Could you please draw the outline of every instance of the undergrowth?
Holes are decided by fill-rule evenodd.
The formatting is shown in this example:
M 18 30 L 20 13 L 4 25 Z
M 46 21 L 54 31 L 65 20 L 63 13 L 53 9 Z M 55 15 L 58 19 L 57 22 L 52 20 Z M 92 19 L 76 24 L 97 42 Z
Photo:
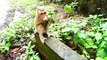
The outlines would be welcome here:
M 88 17 L 83 17 L 83 19 L 82 20 L 72 19 L 71 16 L 69 18 L 61 20 L 60 19 L 58 20 L 56 15 L 57 13 L 53 10 L 55 9 L 51 7 L 53 6 L 46 6 L 47 11 L 50 17 L 50 22 L 52 22 L 49 27 L 49 31 L 59 40 L 64 40 L 73 41 L 74 46 L 78 46 L 80 48 L 79 51 L 81 51 L 81 55 L 86 57 L 88 59 L 105 60 L 107 60 L 107 46 L 106 48 L 107 44 L 107 18 L 103 18 L 102 15 L 91 15 Z M 23 0 L 24 1 L 20 0 L 16 0 L 16 2 L 20 5 L 18 6 L 28 7 L 26 8 L 27 12 L 26 10 L 27 13 L 27 17 L 25 18 L 21 18 L 20 20 L 16 21 L 17 20 L 12 21 L 12 23 L 5 29 L 4 30 L 2 33 L 2 40 L 0 40 L 0 51 L 1 53 L 5 53 L 6 51 L 10 50 L 10 48 L 12 45 L 11 41 L 19 40 L 23 39 L 24 41 L 28 41 L 30 40 L 30 36 L 33 32 L 34 28 L 33 21 L 35 13 L 35 8 L 34 8 L 36 3 L 38 3 L 37 1 L 27 0 L 29 1 Z M 35 58 L 36 56 L 38 60 L 39 60 L 38 56 L 37 56 L 38 54 L 33 51 L 32 52 L 33 45 L 31 45 L 31 41 L 28 45 L 28 46 L 23 47 L 27 49 L 27 51 L 21 56 L 25 56 L 24 60 L 27 57 L 24 55 L 30 55 L 29 58 L 30 59 L 37 59 Z M 78 3 L 77 2 L 73 2 L 71 5 L 67 5 L 67 3 L 64 7 L 64 11 L 71 14 L 76 14 L 74 13 L 75 9 L 75 5 L 76 7 Z M 78 18 L 77 16 L 76 18 Z M 31 53 L 28 53 L 29 52 Z

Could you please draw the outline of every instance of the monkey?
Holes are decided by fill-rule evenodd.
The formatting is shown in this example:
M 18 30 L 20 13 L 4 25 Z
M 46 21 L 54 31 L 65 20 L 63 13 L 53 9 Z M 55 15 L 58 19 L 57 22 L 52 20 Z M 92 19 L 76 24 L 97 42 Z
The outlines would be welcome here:
M 49 18 L 48 20 L 48 15 L 46 11 L 45 10 L 44 6 L 39 6 L 38 8 L 37 6 L 36 13 L 34 22 L 35 26 L 35 29 L 34 33 L 38 33 L 39 35 L 39 37 L 42 43 L 44 43 L 45 39 L 46 40 L 48 39 L 44 37 L 43 34 L 46 33 L 48 37 L 49 37 L 53 36 L 48 32 L 48 24 L 49 26 L 48 22 Z

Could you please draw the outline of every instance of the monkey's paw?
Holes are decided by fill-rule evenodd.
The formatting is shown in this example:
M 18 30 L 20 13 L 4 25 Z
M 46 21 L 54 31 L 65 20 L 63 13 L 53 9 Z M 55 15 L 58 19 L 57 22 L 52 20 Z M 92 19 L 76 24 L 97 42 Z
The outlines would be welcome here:
M 47 39 L 48 38 L 44 38 L 40 41 L 43 43 L 44 45 L 44 43 Z
M 55 37 L 51 34 L 48 34 L 48 37 Z

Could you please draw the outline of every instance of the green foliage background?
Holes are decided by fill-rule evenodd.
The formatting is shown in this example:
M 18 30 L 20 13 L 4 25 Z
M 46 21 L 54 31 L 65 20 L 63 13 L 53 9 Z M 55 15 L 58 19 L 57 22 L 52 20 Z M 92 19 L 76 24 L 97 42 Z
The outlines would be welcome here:
M 73 42 L 75 45 L 80 47 L 82 52 L 81 51 L 81 55 L 85 56 L 88 59 L 93 59 L 91 58 L 92 56 L 90 55 L 94 55 L 94 59 L 99 60 L 107 60 L 107 18 L 103 18 L 102 15 L 103 14 L 95 15 L 90 15 L 87 17 L 82 17 L 85 19 L 79 20 L 71 19 L 72 16 L 69 18 L 62 20 L 55 18 L 57 17 L 56 14 L 58 13 L 54 12 L 54 8 L 51 7 L 54 5 L 46 5 L 46 8 L 48 13 L 50 17 L 50 22 L 52 22 L 49 27 L 49 31 L 59 40 L 66 40 L 73 41 Z M 11 2 L 14 6 L 11 7 L 18 7 L 16 6 L 22 7 L 24 8 L 26 13 L 27 13 L 27 17 L 21 19 L 17 21 L 15 20 L 10 23 L 12 24 L 9 24 L 9 27 L 5 28 L 2 33 L 2 40 L 0 40 L 0 52 L 3 53 L 4 53 L 9 50 L 12 45 L 11 41 L 16 41 L 22 39 L 24 39 L 24 41 L 28 41 L 30 40 L 30 36 L 33 32 L 34 28 L 34 24 L 33 24 L 35 13 L 35 7 L 37 3 L 44 3 L 44 1 L 40 2 L 39 0 L 11 0 Z M 25 48 L 27 49 L 25 53 L 21 55 L 25 58 L 23 59 L 26 59 L 26 55 L 28 55 L 30 60 L 35 59 L 40 60 L 39 56 L 38 58 L 38 53 L 34 53 L 36 52 L 31 49 L 35 46 L 31 45 L 31 43 L 30 41 L 28 45 L 23 48 Z M 74 18 L 75 16 L 75 6 L 78 6 L 78 4 L 81 4 L 86 1 L 84 0 L 79 0 L 79 2 L 73 2 L 70 4 L 68 4 L 64 5 L 64 9 L 63 7 L 64 12 L 71 13 L 69 14 L 74 14 Z M 58 3 L 62 0 L 51 0 L 56 3 L 57 1 Z

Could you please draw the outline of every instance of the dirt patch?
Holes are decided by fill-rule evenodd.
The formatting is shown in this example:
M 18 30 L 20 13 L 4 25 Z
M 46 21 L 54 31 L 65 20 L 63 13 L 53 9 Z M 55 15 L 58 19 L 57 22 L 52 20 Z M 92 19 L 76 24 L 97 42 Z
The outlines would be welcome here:
M 21 54 L 23 54 L 26 50 L 26 49 L 22 47 L 27 45 L 28 44 L 24 43 L 22 45 L 12 48 L 11 50 L 4 54 L 0 54 L 0 60 L 16 60 L 14 59 L 22 60 Z
M 10 9 L 9 11 L 8 9 L 6 16 L 4 20 L 4 23 L 0 25 L 0 30 L 1 32 L 3 28 L 4 29 L 7 25 L 8 26 L 11 21 L 13 21 L 13 20 L 15 13 L 15 9 Z

